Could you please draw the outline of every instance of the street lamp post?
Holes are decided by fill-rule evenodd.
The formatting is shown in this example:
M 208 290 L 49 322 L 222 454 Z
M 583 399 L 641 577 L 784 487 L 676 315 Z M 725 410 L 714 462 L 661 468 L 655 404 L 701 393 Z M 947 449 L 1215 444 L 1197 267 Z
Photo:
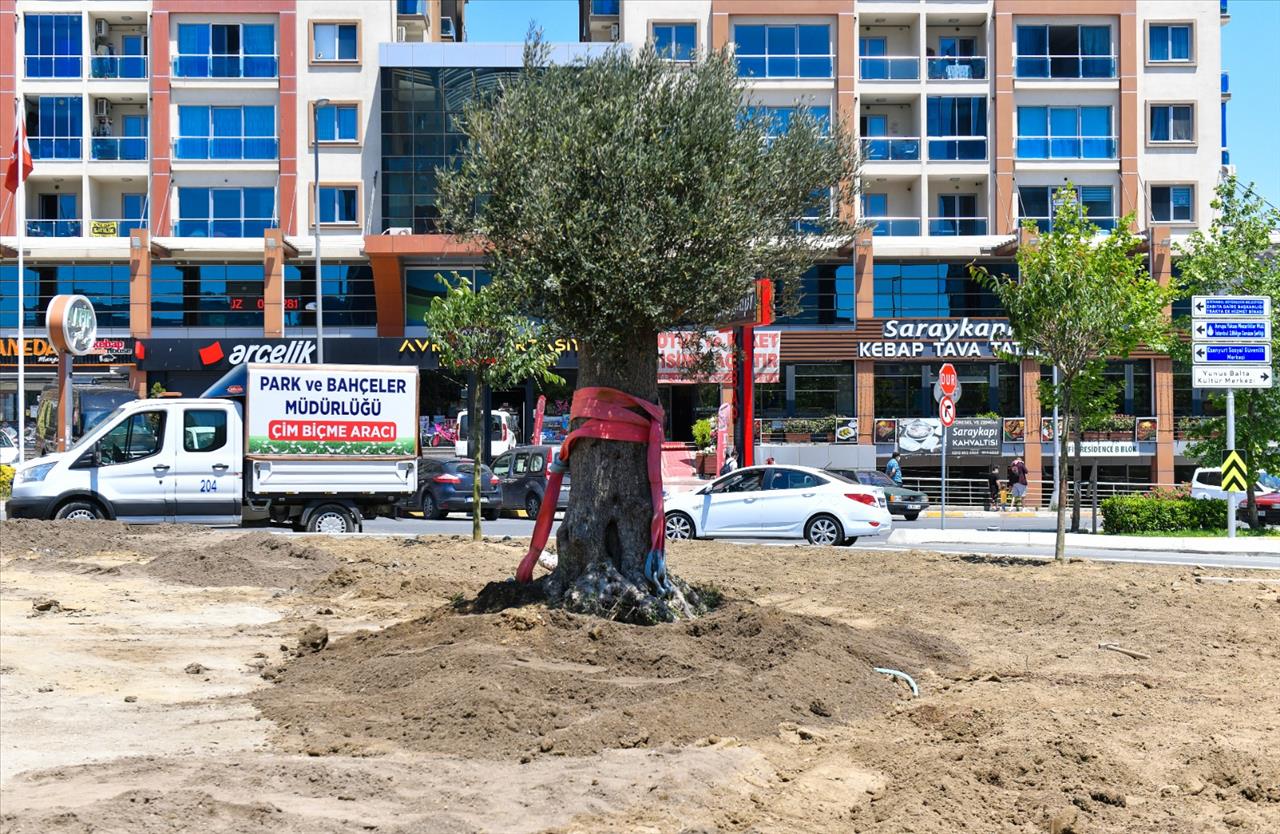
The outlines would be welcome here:
M 324 363 L 323 308 L 323 295 L 321 269 L 320 213 L 319 116 L 321 108 L 328 106 L 330 101 L 327 97 L 313 101 L 313 156 L 314 164 L 312 217 L 314 234 L 315 307 L 316 340 L 317 344 L 317 363 Z

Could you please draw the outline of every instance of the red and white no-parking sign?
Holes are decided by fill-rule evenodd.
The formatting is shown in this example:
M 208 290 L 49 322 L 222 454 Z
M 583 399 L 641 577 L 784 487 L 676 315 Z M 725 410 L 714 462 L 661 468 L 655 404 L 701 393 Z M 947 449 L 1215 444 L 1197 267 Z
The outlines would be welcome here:
M 950 396 L 944 394 L 939 403 L 939 415 L 941 423 L 944 427 L 950 427 L 954 424 L 956 417 L 955 404 Z

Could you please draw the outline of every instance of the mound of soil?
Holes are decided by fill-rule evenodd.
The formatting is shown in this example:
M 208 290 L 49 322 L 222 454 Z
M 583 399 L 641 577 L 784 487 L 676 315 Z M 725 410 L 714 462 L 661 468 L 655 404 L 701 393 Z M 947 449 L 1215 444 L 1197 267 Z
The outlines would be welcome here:
M 485 757 L 546 753 L 585 755 L 608 749 L 687 744 L 716 735 L 750 739 L 777 735 L 781 721 L 819 728 L 882 712 L 906 691 L 873 670 L 874 665 L 898 665 L 916 669 L 953 667 L 964 658 L 959 647 L 942 639 L 910 631 L 859 630 L 832 621 L 737 601 L 697 621 L 647 627 L 632 626 L 535 606 L 488 614 L 460 614 L 448 609 L 374 633 L 359 633 L 320 653 L 292 661 L 277 684 L 251 696 L 265 716 L 275 721 L 287 748 L 314 754 L 385 752 L 400 749 Z
M 281 588 L 294 588 L 310 586 L 334 570 L 338 563 L 337 559 L 327 551 L 296 539 L 265 533 L 253 533 L 226 539 L 213 539 L 202 545 L 194 542 L 185 547 L 165 549 L 143 567 L 145 573 L 155 578 L 174 583 L 211 587 L 250 586 Z

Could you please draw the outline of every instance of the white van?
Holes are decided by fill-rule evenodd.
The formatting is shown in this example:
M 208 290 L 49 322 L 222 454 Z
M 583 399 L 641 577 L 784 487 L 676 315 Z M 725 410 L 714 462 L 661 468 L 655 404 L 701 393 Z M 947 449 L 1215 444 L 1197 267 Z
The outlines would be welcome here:
M 490 447 L 486 460 L 492 461 L 499 455 L 519 445 L 519 432 L 517 415 L 505 410 L 495 410 L 491 412 Z M 457 414 L 458 437 L 455 443 L 455 454 L 459 457 L 467 457 L 469 453 L 469 415 L 465 409 Z

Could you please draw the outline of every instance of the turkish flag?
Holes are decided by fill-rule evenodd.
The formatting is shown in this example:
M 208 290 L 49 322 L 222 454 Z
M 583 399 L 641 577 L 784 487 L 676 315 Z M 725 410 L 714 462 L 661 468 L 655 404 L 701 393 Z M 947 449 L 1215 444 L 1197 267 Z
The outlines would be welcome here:
M 12 193 L 17 191 L 19 179 L 19 165 L 21 165 L 21 177 L 24 181 L 29 177 L 34 167 L 33 161 L 22 118 L 16 118 L 15 123 L 15 132 L 12 149 L 12 157 L 5 173 L 4 188 Z

